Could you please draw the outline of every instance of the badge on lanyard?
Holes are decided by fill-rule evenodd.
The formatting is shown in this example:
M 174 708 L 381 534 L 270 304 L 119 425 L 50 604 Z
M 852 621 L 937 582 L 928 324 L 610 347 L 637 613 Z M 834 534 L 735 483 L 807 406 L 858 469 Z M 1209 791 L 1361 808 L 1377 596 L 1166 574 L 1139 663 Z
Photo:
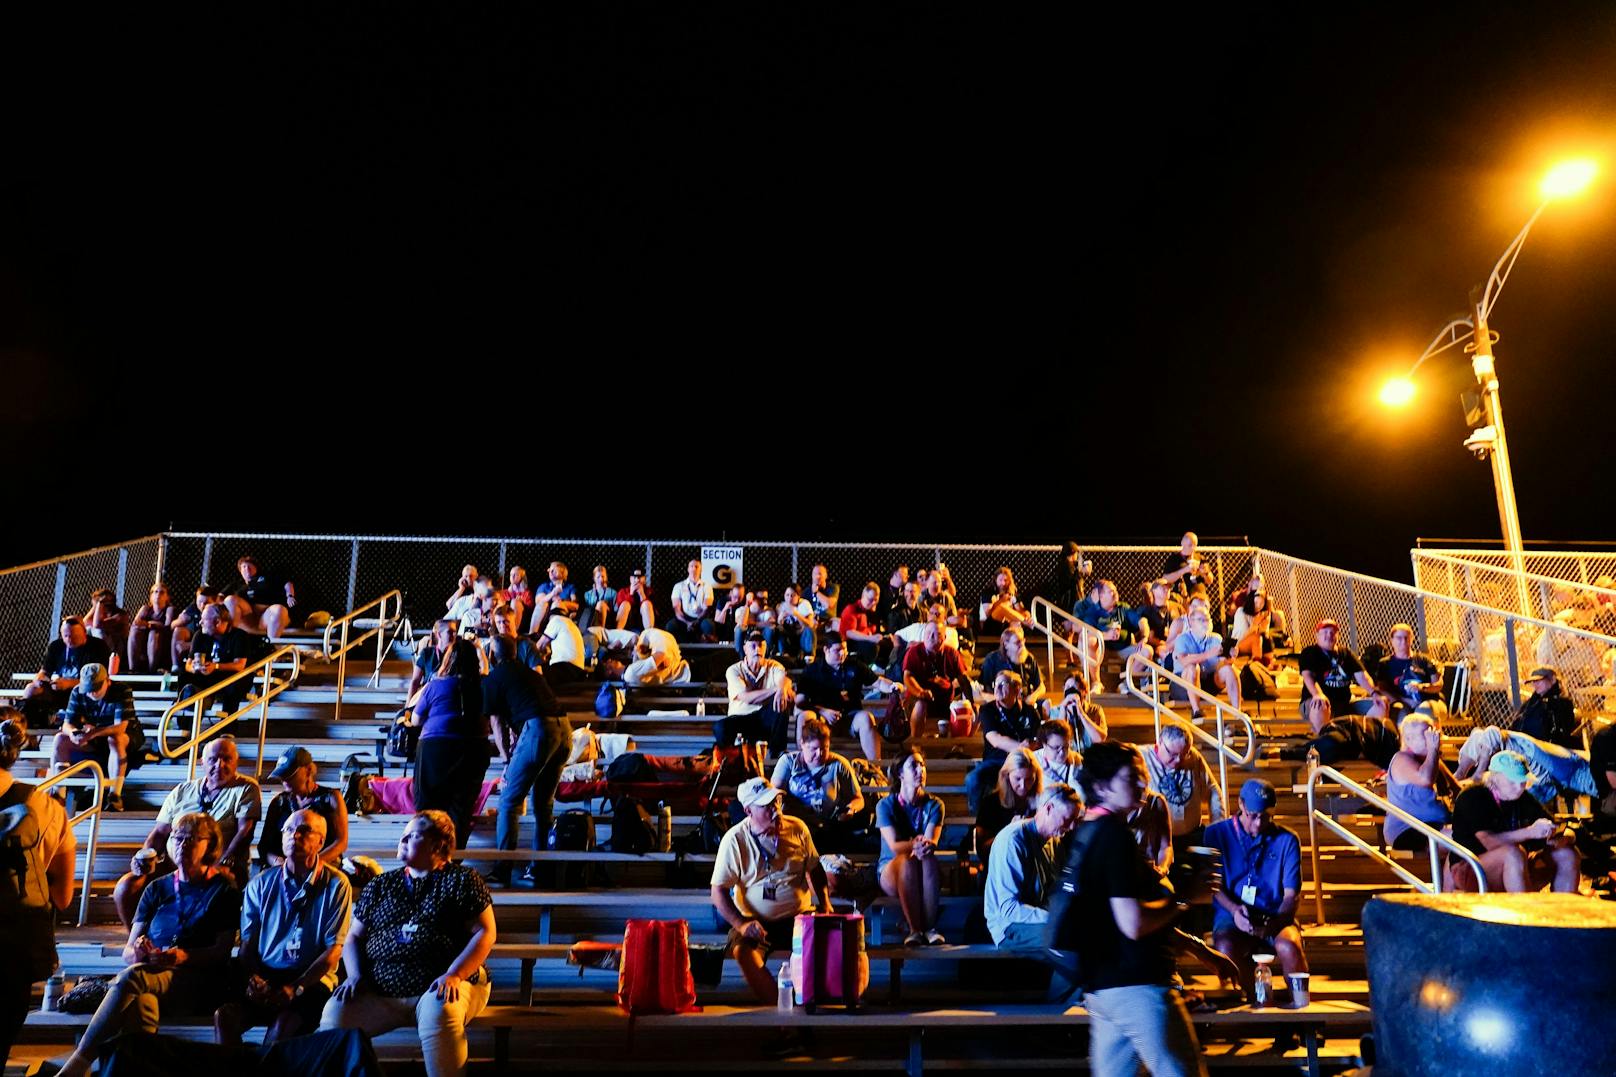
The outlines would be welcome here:
M 302 933 L 300 928 L 296 929 L 286 943 L 285 952 L 288 959 L 295 962 L 300 958 L 302 946 Z
M 401 925 L 398 934 L 398 941 L 402 944 L 406 945 L 413 944 L 420 926 L 415 920 Z
M 1240 895 L 1242 904 L 1249 906 L 1254 905 L 1256 901 L 1258 892 L 1255 884 L 1249 882 L 1241 888 Z

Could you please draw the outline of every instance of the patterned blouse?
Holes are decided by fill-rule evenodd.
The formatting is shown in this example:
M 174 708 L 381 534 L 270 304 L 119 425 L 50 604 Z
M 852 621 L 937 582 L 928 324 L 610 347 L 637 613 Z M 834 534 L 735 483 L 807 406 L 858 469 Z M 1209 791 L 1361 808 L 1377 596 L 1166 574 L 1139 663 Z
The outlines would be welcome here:
M 362 890 L 354 908 L 354 917 L 365 925 L 363 943 L 370 979 L 384 996 L 412 999 L 424 993 L 435 979 L 447 972 L 472 936 L 468 925 L 493 903 L 480 873 L 468 867 L 451 864 L 433 870 L 416 880 L 402 867 L 376 877 Z

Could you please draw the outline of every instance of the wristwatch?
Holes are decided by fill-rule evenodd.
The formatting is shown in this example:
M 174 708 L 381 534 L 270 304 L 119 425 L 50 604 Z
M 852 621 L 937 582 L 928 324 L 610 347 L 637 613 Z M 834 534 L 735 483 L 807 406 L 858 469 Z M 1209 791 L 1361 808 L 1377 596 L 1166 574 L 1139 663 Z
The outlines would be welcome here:
M 302 997 L 306 990 L 306 985 L 300 983 L 295 986 L 293 995 L 294 999 Z

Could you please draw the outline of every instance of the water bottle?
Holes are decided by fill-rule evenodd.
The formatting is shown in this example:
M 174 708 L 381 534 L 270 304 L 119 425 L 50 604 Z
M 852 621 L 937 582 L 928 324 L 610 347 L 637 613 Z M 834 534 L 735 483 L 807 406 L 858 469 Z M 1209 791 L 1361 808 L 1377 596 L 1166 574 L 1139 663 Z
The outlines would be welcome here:
M 792 1014 L 795 1009 L 794 989 L 790 971 L 790 960 L 783 960 L 777 978 L 777 1012 L 784 1014 Z
M 1319 753 L 1316 747 L 1310 747 L 1307 753 L 1306 760 L 1309 776 L 1320 766 L 1320 758 Z
M 706 714 L 706 702 L 705 697 L 699 697 L 696 702 L 696 718 L 705 718 Z
M 1254 972 L 1252 1003 L 1254 1009 L 1272 1005 L 1272 972 L 1269 966 L 1274 959 L 1273 955 L 1254 955 L 1253 960 L 1256 966 Z
M 670 852 L 672 837 L 672 819 L 673 815 L 671 807 L 664 802 L 659 802 L 657 827 L 658 849 L 662 852 Z
M 58 1010 L 65 990 L 65 984 L 64 977 L 59 969 L 46 980 L 42 1005 L 42 1011 L 53 1012 Z

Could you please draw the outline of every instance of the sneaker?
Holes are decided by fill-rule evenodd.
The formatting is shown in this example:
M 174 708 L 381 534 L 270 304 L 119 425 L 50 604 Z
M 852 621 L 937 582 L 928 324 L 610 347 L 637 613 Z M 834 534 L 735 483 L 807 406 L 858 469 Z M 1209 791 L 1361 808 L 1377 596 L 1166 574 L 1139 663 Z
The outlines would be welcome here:
M 926 934 L 918 931 L 909 934 L 904 940 L 903 946 L 908 947 L 919 947 L 927 944 L 928 938 Z
M 111 812 L 124 812 L 124 805 L 121 796 L 117 793 L 109 790 L 104 794 L 103 801 L 103 810 Z
M 935 929 L 931 929 L 925 933 L 925 941 L 927 945 L 946 945 L 946 939 L 940 932 Z
M 511 885 L 509 870 L 503 871 L 496 869 L 484 874 L 484 881 L 487 886 L 505 888 Z

